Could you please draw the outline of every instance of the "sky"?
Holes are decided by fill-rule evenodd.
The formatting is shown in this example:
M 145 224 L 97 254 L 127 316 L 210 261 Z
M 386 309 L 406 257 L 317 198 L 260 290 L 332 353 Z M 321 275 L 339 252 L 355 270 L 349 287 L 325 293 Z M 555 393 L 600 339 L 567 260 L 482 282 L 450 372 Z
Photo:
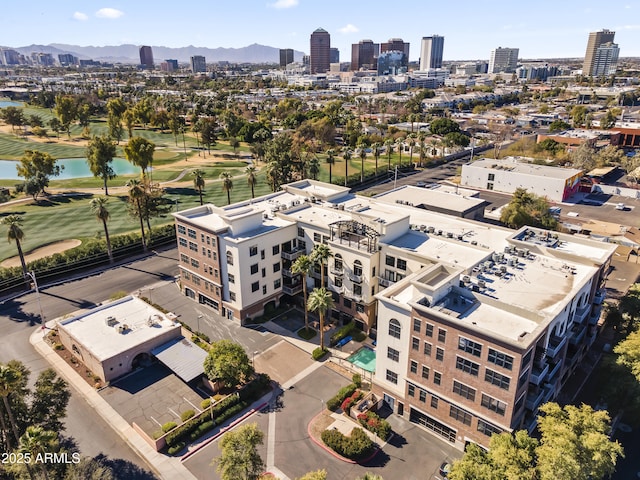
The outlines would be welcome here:
M 56 43 L 99 46 L 127 44 L 179 47 L 191 45 L 202 47 L 242 47 L 255 43 L 280 48 L 291 48 L 308 53 L 310 34 L 317 28 L 322 27 L 331 34 L 331 46 L 339 48 L 341 61 L 350 61 L 351 44 L 368 38 L 377 43 L 398 37 L 410 43 L 410 60 L 419 59 L 421 37 L 436 34 L 444 36 L 444 60 L 488 59 L 491 51 L 498 47 L 520 48 L 519 58 L 584 57 L 589 32 L 606 28 L 616 32 L 615 40 L 620 46 L 620 56 L 640 56 L 640 0 L 541 0 L 533 1 L 511 0 L 404 0 L 397 2 L 386 0 L 191 0 L 177 1 L 155 0 L 30 0 L 21 7 L 12 2 L 12 7 L 2 9 L 0 45 L 12 47 Z

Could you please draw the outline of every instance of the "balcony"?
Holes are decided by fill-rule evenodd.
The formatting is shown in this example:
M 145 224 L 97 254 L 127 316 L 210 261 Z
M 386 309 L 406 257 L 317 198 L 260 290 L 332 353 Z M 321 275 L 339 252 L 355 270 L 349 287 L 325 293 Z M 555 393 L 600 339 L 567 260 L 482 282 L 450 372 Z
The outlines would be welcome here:
M 574 317 L 574 322 L 581 323 L 586 317 L 589 313 L 591 309 L 591 304 L 588 304 L 580 308 L 576 309 Z
M 525 405 L 528 410 L 533 411 L 541 404 L 543 399 L 545 395 L 545 390 L 541 388 L 537 388 L 537 389 L 533 391 L 529 391 L 527 395 L 527 399 Z
M 529 379 L 530 383 L 532 383 L 539 386 L 540 384 L 545 378 L 549 370 L 549 365 L 545 362 L 542 368 L 535 366 L 533 368 Z
M 342 267 L 338 267 L 332 266 L 330 268 L 330 273 L 336 276 L 338 276 L 340 277 L 344 275 L 344 271 Z
M 396 283 L 388 279 L 381 277 L 377 277 L 378 279 L 378 284 L 383 287 L 388 287 L 394 283 Z
M 560 353 L 566 342 L 567 338 L 563 337 L 555 336 L 555 335 L 550 337 L 549 342 L 546 349 L 546 355 L 550 358 L 554 358 Z
M 554 386 L 550 384 L 545 384 L 543 390 L 543 396 L 541 404 L 542 403 L 546 403 L 552 400 L 553 396 L 554 396 L 555 390 Z
M 603 289 L 602 291 L 598 291 L 595 296 L 593 302 L 594 304 L 599 305 L 603 303 L 605 296 L 605 292 Z
M 344 297 L 352 300 L 357 302 L 361 302 L 363 297 L 359 294 L 356 294 L 351 291 L 350 291 L 345 288 L 343 288 L 343 292 L 342 293 Z
M 287 294 L 288 295 L 294 295 L 298 294 L 302 292 L 303 288 L 303 287 L 301 283 L 296 285 L 283 285 L 282 288 L 283 293 Z
M 282 250 L 281 253 L 281 258 L 292 261 L 296 260 L 297 258 L 305 252 L 305 248 L 298 248 L 288 251 Z
M 291 278 L 294 278 L 300 274 L 293 273 L 290 269 L 284 268 L 283 267 L 282 272 L 283 276 Z
M 570 344 L 577 345 L 581 343 L 584 339 L 587 329 L 587 325 L 575 324 L 571 327 L 570 336 Z
M 547 383 L 551 383 L 555 382 L 555 377 L 560 371 L 562 363 L 561 361 L 557 361 L 556 365 L 551 365 L 550 370 L 547 376 Z
M 350 280 L 354 283 L 362 283 L 363 279 L 363 275 L 361 274 L 350 273 L 349 276 Z

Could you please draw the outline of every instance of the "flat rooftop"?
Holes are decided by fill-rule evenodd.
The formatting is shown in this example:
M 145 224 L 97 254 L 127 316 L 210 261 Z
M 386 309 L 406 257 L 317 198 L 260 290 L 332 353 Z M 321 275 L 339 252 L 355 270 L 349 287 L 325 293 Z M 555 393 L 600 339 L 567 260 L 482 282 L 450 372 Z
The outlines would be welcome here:
M 582 172 L 582 170 L 577 169 L 557 167 L 527 163 L 515 157 L 506 157 L 508 158 L 498 160 L 492 159 L 483 159 L 477 160 L 466 165 L 471 167 L 484 168 L 490 170 L 502 170 L 527 175 L 542 177 L 561 179 L 568 179 Z
M 477 197 L 469 197 L 464 193 L 456 194 L 455 191 L 432 188 L 428 188 L 413 186 L 404 186 L 378 195 L 374 197 L 377 200 L 391 203 L 404 204 L 403 202 L 408 202 L 417 207 L 423 204 L 455 212 L 463 213 L 479 207 L 487 202 Z
M 169 319 L 161 312 L 136 297 L 129 296 L 114 302 L 94 309 L 76 316 L 58 322 L 59 328 L 64 329 L 69 335 L 87 348 L 100 362 L 113 357 L 164 334 L 168 331 L 175 330 L 176 336 L 180 335 L 180 324 Z M 109 322 L 112 326 L 107 325 L 110 317 L 114 319 Z M 118 330 L 127 327 L 122 333 Z

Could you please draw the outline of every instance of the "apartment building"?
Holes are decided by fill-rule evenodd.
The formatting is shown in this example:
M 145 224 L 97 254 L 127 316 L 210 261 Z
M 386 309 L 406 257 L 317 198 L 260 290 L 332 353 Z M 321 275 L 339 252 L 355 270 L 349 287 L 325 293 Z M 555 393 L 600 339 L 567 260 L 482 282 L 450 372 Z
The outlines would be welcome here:
M 515 72 L 518 62 L 519 48 L 505 48 L 499 47 L 496 49 L 491 51 L 488 69 L 488 73 L 510 73 Z
M 469 199 L 418 187 L 401 187 L 412 190 L 370 198 L 352 194 L 347 188 L 306 179 L 283 186 L 281 191 L 224 207 L 206 205 L 175 213 L 182 287 L 185 294 L 218 310 L 225 317 L 240 322 L 260 314 L 270 302 L 293 301 L 302 290 L 301 276 L 291 273 L 292 262 L 321 242 L 329 246 L 332 254 L 323 276 L 335 302 L 329 317 L 336 326 L 350 320 L 377 339 L 374 389 L 394 411 L 462 449 L 468 441 L 488 446 L 490 434 L 520 428 L 534 429 L 537 410 L 544 401 L 554 400 L 594 340 L 606 273 L 616 246 L 527 227 L 516 231 L 425 208 L 426 203 L 467 211 Z M 307 278 L 309 288 L 321 285 L 319 268 Z
M 596 58 L 598 54 L 598 49 L 602 46 L 608 43 L 613 44 L 615 36 L 615 32 L 605 29 L 595 32 L 590 32 L 586 49 L 584 62 L 582 71 L 583 75 L 593 75 L 604 74 L 593 72 L 597 64 Z

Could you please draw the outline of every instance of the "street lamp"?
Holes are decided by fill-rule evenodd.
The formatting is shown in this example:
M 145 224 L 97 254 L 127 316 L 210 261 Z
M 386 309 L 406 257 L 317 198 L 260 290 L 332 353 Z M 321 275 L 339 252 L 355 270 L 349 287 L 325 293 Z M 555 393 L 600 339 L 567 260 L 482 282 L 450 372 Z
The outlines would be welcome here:
M 45 321 L 43 313 L 41 304 L 40 297 L 39 289 L 35 273 L 32 270 L 31 272 L 27 272 L 27 274 L 31 279 L 33 281 L 37 299 L 37 301 L 39 309 L 42 328 L 44 331 L 45 327 Z

